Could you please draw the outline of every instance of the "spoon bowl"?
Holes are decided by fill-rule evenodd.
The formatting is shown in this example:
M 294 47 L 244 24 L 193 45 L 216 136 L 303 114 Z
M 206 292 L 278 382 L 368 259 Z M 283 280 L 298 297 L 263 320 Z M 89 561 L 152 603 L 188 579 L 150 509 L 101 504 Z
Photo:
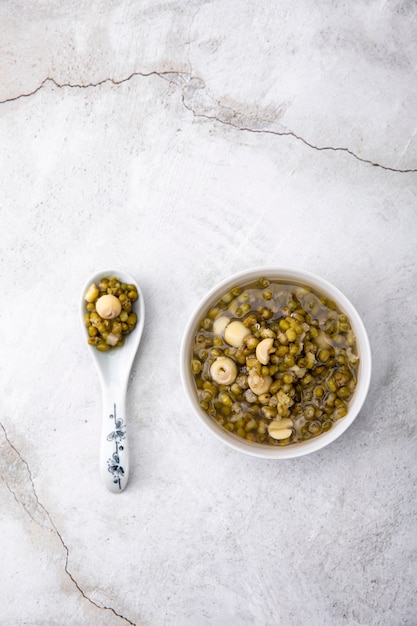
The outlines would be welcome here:
M 90 276 L 83 288 L 80 303 L 80 316 L 87 347 L 94 361 L 99 378 L 102 395 L 102 427 L 99 464 L 101 477 L 108 490 L 114 493 L 120 493 L 126 486 L 129 474 L 129 455 L 126 410 L 126 397 L 130 372 L 142 335 L 145 318 L 145 310 L 143 294 L 136 280 L 129 274 L 120 270 L 101 270 Z M 106 352 L 101 352 L 87 342 L 88 334 L 84 321 L 85 309 L 85 295 L 90 285 L 115 275 L 122 282 L 135 285 L 138 293 L 138 299 L 135 303 L 135 311 L 137 315 L 137 323 L 133 331 L 127 335 L 123 346 L 111 349 Z

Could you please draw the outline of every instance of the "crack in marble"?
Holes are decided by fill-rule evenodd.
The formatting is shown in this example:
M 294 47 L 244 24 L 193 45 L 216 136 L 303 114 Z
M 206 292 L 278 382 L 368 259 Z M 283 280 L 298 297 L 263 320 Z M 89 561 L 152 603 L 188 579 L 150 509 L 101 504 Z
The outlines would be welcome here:
M 404 169 L 391 167 L 359 156 L 350 149 L 345 147 L 323 146 L 318 146 L 310 142 L 293 131 L 287 130 L 280 131 L 262 128 L 260 129 L 243 126 L 234 123 L 228 120 L 223 119 L 219 116 L 196 112 L 193 107 L 187 104 L 183 95 L 183 105 L 197 118 L 204 118 L 233 128 L 239 131 L 257 134 L 263 134 L 281 137 L 291 137 L 301 142 L 311 149 L 318 151 L 329 151 L 346 153 L 361 162 L 388 171 L 399 173 L 417 173 L 417 168 L 406 168 Z M 239 116 L 239 113 L 228 107 L 221 107 L 229 111 L 235 116 Z
M 29 466 L 9 439 L 4 426 L 0 424 L 3 433 L 5 446 L 1 448 L 2 452 L 0 456 L 0 477 L 8 490 L 13 496 L 16 501 L 33 521 L 42 527 L 53 532 L 54 528 L 49 515 L 45 508 L 39 501 L 35 490 Z M 22 474 L 22 467 L 26 470 Z
M 98 604 L 85 593 L 69 570 L 69 549 L 66 545 L 62 536 L 52 520 L 48 511 L 39 500 L 35 487 L 29 465 L 18 450 L 9 439 L 5 427 L 0 423 L 4 441 L 1 447 L 0 464 L 0 478 L 14 498 L 34 522 L 54 533 L 58 538 L 65 552 L 65 572 L 77 590 L 84 599 L 99 609 L 109 611 L 132 626 L 136 626 L 136 624 L 109 606 Z
M 149 72 L 134 71 L 120 80 L 110 77 L 94 82 L 84 84 L 70 83 L 59 83 L 54 77 L 47 77 L 32 91 L 9 98 L 0 101 L 0 105 L 31 97 L 44 88 L 47 83 L 53 83 L 57 88 L 84 89 L 95 88 L 108 83 L 118 86 L 127 82 L 136 77 L 146 78 L 155 76 L 167 81 L 181 88 L 182 92 L 182 103 L 185 108 L 192 113 L 194 117 L 208 120 L 228 126 L 242 132 L 269 135 L 280 137 L 290 137 L 302 143 L 309 148 L 319 152 L 324 151 L 329 151 L 345 153 L 362 163 L 397 173 L 417 173 L 417 168 L 395 168 L 360 156 L 347 147 L 329 146 L 317 146 L 295 132 L 290 130 L 281 131 L 247 126 L 242 126 L 222 118 L 219 114 L 215 115 L 199 112 L 190 104 L 186 100 L 186 90 L 193 83 L 202 84 L 205 90 L 204 82 L 188 73 L 175 70 L 159 71 L 154 70 Z M 218 105 L 221 110 L 230 110 L 233 116 L 240 117 L 240 113 L 229 108 Z M 197 89 L 202 89 L 201 85 Z
M 0 104 L 5 104 L 17 101 L 24 98 L 28 98 L 34 95 L 44 88 L 47 83 L 51 83 L 59 89 L 63 88 L 78 89 L 82 90 L 83 89 L 95 88 L 108 83 L 118 86 L 129 81 L 135 77 L 142 77 L 147 78 L 153 76 L 157 76 L 165 79 L 166 76 L 171 75 L 180 76 L 182 73 L 178 71 L 151 71 L 149 72 L 134 72 L 123 78 L 119 79 L 115 79 L 111 77 L 105 78 L 98 81 L 84 84 L 70 83 L 59 83 L 54 77 L 46 77 L 36 88 L 29 92 L 25 93 L 9 98 L 0 101 Z

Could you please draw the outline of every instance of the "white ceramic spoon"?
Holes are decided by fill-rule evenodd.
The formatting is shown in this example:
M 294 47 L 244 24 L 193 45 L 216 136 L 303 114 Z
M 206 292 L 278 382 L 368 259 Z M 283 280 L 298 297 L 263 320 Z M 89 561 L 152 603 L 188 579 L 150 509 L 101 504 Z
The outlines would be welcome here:
M 144 325 L 145 313 L 143 294 L 134 278 L 124 271 L 116 270 L 102 270 L 91 276 L 86 283 L 82 291 L 80 307 L 81 311 L 81 320 L 87 347 L 96 365 L 101 386 L 102 396 L 102 427 L 99 464 L 101 477 L 106 487 L 113 493 L 120 493 L 126 486 L 129 474 L 129 462 L 128 439 L 126 411 L 126 396 L 130 372 L 140 341 Z M 138 319 L 135 329 L 126 336 L 124 346 L 100 353 L 94 346 L 87 344 L 88 335 L 84 320 L 86 309 L 85 295 L 89 286 L 93 283 L 98 283 L 102 277 L 117 276 L 122 282 L 135 285 L 139 296 L 134 306 Z

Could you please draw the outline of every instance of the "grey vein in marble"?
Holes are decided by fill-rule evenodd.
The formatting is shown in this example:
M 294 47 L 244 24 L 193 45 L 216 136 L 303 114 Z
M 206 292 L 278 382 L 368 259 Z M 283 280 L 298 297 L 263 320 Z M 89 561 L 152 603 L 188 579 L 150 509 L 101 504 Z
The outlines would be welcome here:
M 347 147 L 327 146 L 320 146 L 312 144 L 308 139 L 302 137 L 293 131 L 284 129 L 278 130 L 264 127 L 268 125 L 274 127 L 274 124 L 261 119 L 255 119 L 218 104 L 211 113 L 205 111 L 212 108 L 209 98 L 205 98 L 209 105 L 202 103 L 201 98 L 196 98 L 196 93 L 200 94 L 206 89 L 202 79 L 173 70 L 162 72 L 156 71 L 146 72 L 134 71 L 124 78 L 119 79 L 111 78 L 105 78 L 93 83 L 79 84 L 66 82 L 60 83 L 52 77 L 45 78 L 38 87 L 29 92 L 17 95 L 0 101 L 0 105 L 31 97 L 40 91 L 47 83 L 51 83 L 59 89 L 67 88 L 74 89 L 86 89 L 99 87 L 109 83 L 117 86 L 127 82 L 136 77 L 144 77 L 157 76 L 181 86 L 183 91 L 182 100 L 185 107 L 196 117 L 227 125 L 239 131 L 270 135 L 281 137 L 291 137 L 301 142 L 309 148 L 319 151 L 331 151 L 345 153 L 363 163 L 389 171 L 401 173 L 417 173 L 417 168 L 397 168 L 384 164 L 375 162 L 371 159 L 360 156 Z
M 134 623 L 111 607 L 100 605 L 85 593 L 69 569 L 69 550 L 64 541 L 62 536 L 51 518 L 49 513 L 39 500 L 32 477 L 29 465 L 9 439 L 4 427 L 0 422 L 0 478 L 18 503 L 35 523 L 54 534 L 59 541 L 65 554 L 65 572 L 77 590 L 84 599 L 99 609 L 112 612 L 117 617 L 134 626 Z

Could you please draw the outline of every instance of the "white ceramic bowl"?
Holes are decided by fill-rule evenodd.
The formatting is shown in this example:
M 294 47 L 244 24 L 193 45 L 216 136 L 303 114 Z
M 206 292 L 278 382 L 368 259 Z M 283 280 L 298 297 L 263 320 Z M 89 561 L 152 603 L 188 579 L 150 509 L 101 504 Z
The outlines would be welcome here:
M 368 337 L 361 318 L 352 304 L 343 293 L 324 279 L 307 271 L 284 267 L 257 267 L 234 274 L 210 290 L 193 312 L 185 330 L 181 347 L 180 364 L 182 381 L 187 396 L 199 421 L 214 435 L 224 443 L 234 449 L 252 456 L 277 459 L 297 457 L 308 454 L 323 448 L 341 436 L 356 418 L 364 403 L 369 387 L 371 375 L 371 353 Z M 338 306 L 348 317 L 356 337 L 358 351 L 360 359 L 356 389 L 348 407 L 348 415 L 334 423 L 330 430 L 309 440 L 284 446 L 271 446 L 246 440 L 223 429 L 200 407 L 194 384 L 191 370 L 192 348 L 195 336 L 201 320 L 209 309 L 224 294 L 233 287 L 247 284 L 262 276 L 272 280 L 294 281 L 295 284 L 306 285 L 334 300 Z

